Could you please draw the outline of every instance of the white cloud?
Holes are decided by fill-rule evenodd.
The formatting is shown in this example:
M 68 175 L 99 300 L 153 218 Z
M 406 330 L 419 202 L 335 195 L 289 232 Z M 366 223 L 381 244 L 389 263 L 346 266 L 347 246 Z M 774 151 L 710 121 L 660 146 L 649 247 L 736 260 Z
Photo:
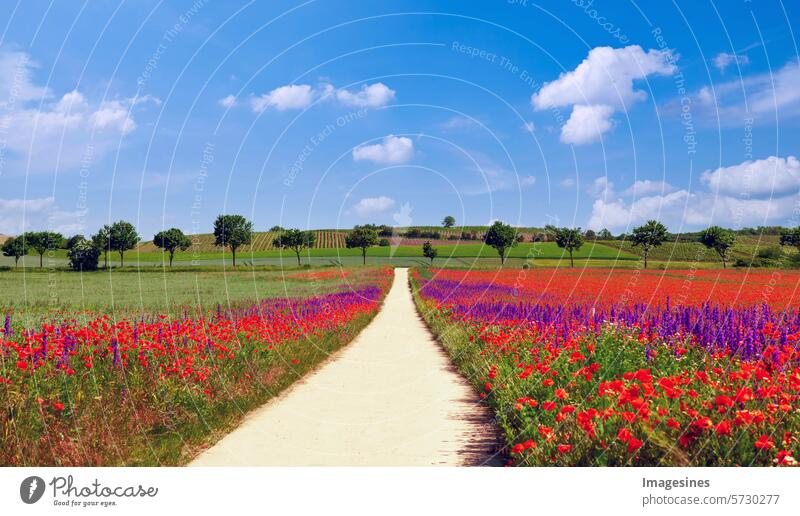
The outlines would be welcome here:
M 5 127 L 10 128 L 5 134 L 5 144 L 10 156 L 9 161 L 17 171 L 52 172 L 61 169 L 72 169 L 86 161 L 88 155 L 93 161 L 120 144 L 120 137 L 136 130 L 136 124 L 132 114 L 135 107 L 148 103 L 160 103 L 160 99 L 150 96 L 106 100 L 94 104 L 79 91 L 74 90 L 57 97 L 47 88 L 36 86 L 32 77 L 37 66 L 26 53 L 0 47 L 0 119 Z
M 624 230 L 650 219 L 658 219 L 674 230 L 703 227 L 712 224 L 733 227 L 740 227 L 782 223 L 792 215 L 797 205 L 797 191 L 800 186 L 800 164 L 794 156 L 784 158 L 774 157 L 704 172 L 700 180 L 709 188 L 696 192 L 691 192 L 685 189 L 673 191 L 673 187 L 657 182 L 637 182 L 623 192 L 623 196 L 640 194 L 637 186 L 650 193 L 628 201 L 606 188 L 609 195 L 595 200 L 587 226 L 593 229 L 606 228 Z M 670 190 L 656 192 L 662 185 Z M 772 182 L 777 186 L 772 196 Z M 748 181 L 751 187 L 748 192 Z
M 369 160 L 378 163 L 400 163 L 408 161 L 413 156 L 414 152 L 413 142 L 410 138 L 404 137 L 397 137 L 393 135 L 384 136 L 382 143 L 359 146 L 352 151 L 352 156 L 355 161 Z
M 43 198 L 21 199 L 0 199 L 0 233 L 10 235 L 18 235 L 26 231 L 42 230 L 46 229 L 66 234 L 85 230 L 83 219 L 87 212 L 74 211 L 70 212 L 59 209 L 53 197 L 45 197 Z
M 700 179 L 713 191 L 736 196 L 746 195 L 751 196 L 777 195 L 789 193 L 797 193 L 800 188 L 800 161 L 792 155 L 787 158 L 771 156 L 765 159 L 752 161 L 746 161 L 737 165 L 704 171 Z
M 645 51 L 639 46 L 634 45 L 623 48 L 597 47 L 591 50 L 586 59 L 571 72 L 562 73 L 557 80 L 547 83 L 531 97 L 534 109 L 543 110 L 553 107 L 580 104 L 601 104 L 622 107 L 647 98 L 646 91 L 634 89 L 634 81 L 643 79 L 652 74 L 666 75 L 674 72 L 674 66 L 669 63 L 669 52 L 656 50 Z
M 378 82 L 370 85 L 364 84 L 360 90 L 354 93 L 344 89 L 337 91 L 336 95 L 339 101 L 348 106 L 363 107 L 379 107 L 387 104 L 395 100 L 396 96 L 396 92 L 382 83 Z
M 694 96 L 698 106 L 698 113 L 702 119 L 717 124 L 740 127 L 746 118 L 753 118 L 755 123 L 764 122 L 773 122 L 777 119 L 800 117 L 800 66 L 796 62 L 790 62 L 773 73 L 763 73 L 715 84 L 713 90 L 707 86 L 700 89 Z M 674 102 L 671 109 L 678 111 L 681 107 Z
M 614 124 L 611 119 L 613 112 L 613 107 L 605 105 L 594 105 L 590 106 L 580 105 L 575 105 L 570 117 L 562 128 L 560 140 L 563 143 L 578 145 L 595 142 L 600 140 L 602 135 L 612 129 Z
M 571 188 L 575 186 L 575 180 L 571 178 L 565 178 L 560 182 L 560 186 L 564 188 Z
M 722 73 L 724 73 L 727 67 L 732 64 L 736 64 L 742 66 L 749 64 L 749 59 L 747 55 L 739 55 L 732 53 L 720 52 L 713 60 L 714 66 Z
M 311 86 L 306 84 L 299 85 L 288 85 L 279 87 L 272 90 L 268 93 L 255 97 L 251 98 L 251 104 L 253 111 L 260 113 L 271 107 L 279 111 L 283 111 L 291 109 L 302 109 L 308 107 L 313 101 L 315 97 L 315 92 Z
M 670 63 L 670 51 L 652 50 L 645 52 L 640 46 L 632 45 L 624 48 L 598 47 L 592 49 L 582 63 L 572 71 L 563 73 L 555 80 L 547 83 L 530 98 L 534 109 L 539 111 L 564 106 L 574 106 L 570 118 L 562 129 L 561 141 L 565 143 L 582 144 L 597 141 L 601 135 L 614 127 L 610 116 L 616 111 L 627 107 L 635 102 L 644 100 L 648 97 L 644 90 L 634 88 L 634 81 L 645 79 L 650 75 L 667 75 L 674 72 L 675 66 Z
M 614 185 L 606 176 L 599 176 L 589 186 L 589 192 L 592 197 L 599 198 L 610 198 L 616 196 Z
M 450 118 L 446 121 L 439 125 L 441 128 L 447 130 L 456 130 L 471 129 L 479 127 L 479 123 L 470 118 L 463 116 L 458 115 Z
M 360 216 L 368 216 L 382 213 L 389 210 L 395 206 L 395 201 L 389 197 L 383 196 L 373 197 L 363 198 L 353 206 L 353 210 Z
M 218 104 L 223 107 L 225 108 L 229 108 L 233 107 L 236 103 L 236 98 L 234 95 L 230 94 L 218 100 Z
M 663 181 L 642 180 L 638 180 L 623 192 L 623 195 L 637 197 L 645 196 L 651 194 L 664 194 L 672 192 L 676 189 L 673 186 Z
M 524 176 L 520 177 L 519 182 L 521 187 L 526 187 L 535 185 L 536 181 L 536 177 L 531 175 L 526 175 L 528 176 Z

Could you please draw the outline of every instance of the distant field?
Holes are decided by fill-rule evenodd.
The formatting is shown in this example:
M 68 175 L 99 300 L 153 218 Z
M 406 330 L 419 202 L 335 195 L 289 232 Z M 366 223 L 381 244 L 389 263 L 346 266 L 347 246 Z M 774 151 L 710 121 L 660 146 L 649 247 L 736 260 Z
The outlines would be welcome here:
M 719 257 L 715 252 L 706 248 L 698 242 L 676 242 L 666 242 L 662 245 L 651 250 L 649 258 L 653 260 L 667 261 L 672 260 L 683 261 L 720 262 Z M 750 236 L 742 236 L 738 237 L 731 253 L 731 261 L 741 258 L 749 260 L 765 249 L 779 247 L 779 237 L 775 235 L 767 235 L 762 237 Z M 641 256 L 641 248 L 634 246 L 628 241 L 601 241 L 602 245 L 629 253 L 637 256 Z M 787 248 L 781 248 L 785 253 L 793 254 L 794 250 Z
M 0 274 L 0 314 L 5 309 L 41 311 L 54 307 L 61 311 L 73 312 L 87 310 L 95 311 L 124 312 L 152 311 L 180 313 L 186 308 L 214 309 L 219 303 L 223 306 L 273 297 L 302 297 L 329 293 L 340 289 L 342 285 L 360 285 L 373 267 L 359 267 L 352 269 L 329 268 L 290 271 L 272 270 L 244 270 L 236 271 L 208 270 L 197 271 L 181 270 L 164 273 L 159 269 L 147 268 L 139 272 L 133 269 L 102 271 L 80 274 L 67 271 L 47 272 L 25 272 L 13 271 Z

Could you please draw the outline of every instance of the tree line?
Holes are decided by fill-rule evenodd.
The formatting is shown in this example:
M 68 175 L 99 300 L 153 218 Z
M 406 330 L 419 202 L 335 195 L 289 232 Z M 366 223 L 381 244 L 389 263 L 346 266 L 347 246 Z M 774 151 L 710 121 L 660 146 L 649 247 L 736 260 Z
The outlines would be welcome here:
M 86 271 L 98 269 L 101 254 L 107 269 L 109 253 L 118 252 L 120 265 L 124 266 L 124 253 L 136 248 L 141 239 L 134 225 L 124 219 L 101 227 L 90 239 L 78 234 L 66 240 L 61 233 L 47 231 L 27 232 L 7 240 L 2 245 L 2 255 L 14 258 L 17 266 L 21 257 L 33 252 L 39 255 L 39 266 L 43 267 L 43 257 L 48 252 L 63 248 L 67 250 L 70 267 L 75 270 Z M 221 214 L 215 219 L 213 231 L 216 245 L 230 250 L 234 268 L 236 265 L 236 254 L 241 247 L 252 243 L 253 223 L 240 214 Z M 624 237 L 641 250 L 644 268 L 647 268 L 650 252 L 672 238 L 664 224 L 656 220 L 650 220 L 634 229 Z M 605 239 L 611 235 L 606 229 L 596 233 L 575 228 L 547 225 L 545 229 L 551 239 L 569 254 L 571 266 L 574 266 L 574 256 L 589 239 Z M 496 250 L 503 265 L 511 250 L 524 240 L 518 229 L 501 221 L 495 221 L 484 234 L 482 240 Z M 377 245 L 388 245 L 388 240 L 379 238 L 392 229 L 387 226 L 366 224 L 356 226 L 345 235 L 346 248 L 361 249 L 362 261 L 366 265 L 367 249 Z M 278 233 L 272 243 L 276 247 L 294 252 L 300 266 L 302 252 L 316 245 L 316 232 L 274 226 L 269 230 Z M 736 232 L 716 225 L 695 234 L 695 239 L 707 248 L 716 252 L 726 268 L 736 237 Z M 176 251 L 186 251 L 193 243 L 178 227 L 157 232 L 153 238 L 153 244 L 167 254 L 170 267 Z M 800 227 L 780 229 L 780 245 L 800 248 Z M 422 245 L 422 255 L 433 262 L 439 251 L 428 241 Z M 449 229 L 456 224 L 453 216 L 446 216 L 441 224 Z

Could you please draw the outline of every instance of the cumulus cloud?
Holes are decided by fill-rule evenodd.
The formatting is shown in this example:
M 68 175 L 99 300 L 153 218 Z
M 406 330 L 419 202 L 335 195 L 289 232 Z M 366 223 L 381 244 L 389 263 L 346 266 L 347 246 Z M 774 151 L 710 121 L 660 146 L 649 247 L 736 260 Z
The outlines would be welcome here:
M 396 92 L 382 83 L 378 82 L 370 85 L 365 84 L 356 93 L 343 89 L 336 91 L 337 99 L 345 105 L 357 107 L 378 107 L 383 106 L 395 100 L 396 96 Z
M 105 100 L 98 103 L 90 101 L 85 95 L 75 89 L 57 97 L 50 89 L 36 85 L 33 76 L 38 66 L 27 53 L 0 48 L 0 118 L 4 127 L 12 129 L 5 132 L 5 144 L 12 157 L 9 162 L 31 172 L 39 172 L 73 168 L 87 161 L 87 156 L 94 160 L 118 145 L 121 137 L 135 130 L 137 126 L 132 114 L 136 107 L 148 103 L 161 103 L 156 97 L 148 96 Z
M 600 140 L 601 136 L 612 128 L 614 124 L 611 119 L 613 112 L 613 107 L 605 105 L 576 105 L 573 110 L 569 118 L 562 128 L 560 139 L 561 143 L 567 143 L 577 145 L 591 143 Z
M 713 60 L 714 65 L 721 73 L 725 72 L 726 68 L 732 64 L 736 64 L 742 66 L 749 64 L 749 59 L 747 55 L 739 55 L 732 53 L 720 52 Z
M 797 193 L 800 188 L 800 161 L 794 156 L 783 158 L 772 156 L 762 160 L 746 161 L 737 165 L 704 171 L 700 179 L 713 191 L 729 195 L 740 196 L 744 195 L 753 196 L 779 195 L 789 193 Z
M 315 95 L 314 89 L 310 85 L 304 84 L 299 85 L 288 85 L 279 87 L 272 90 L 268 93 L 251 98 L 251 106 L 254 112 L 260 113 L 264 111 L 268 108 L 273 108 L 279 111 L 283 111 L 291 109 L 302 109 L 307 107 L 313 102 Z
M 395 206 L 396 202 L 391 198 L 384 196 L 380 196 L 378 197 L 371 197 L 363 198 L 353 206 L 353 211 L 360 216 L 367 216 L 379 214 L 389 210 Z
M 354 92 L 343 89 L 336 91 L 333 85 L 325 82 L 315 87 L 308 84 L 287 85 L 278 87 L 267 93 L 251 97 L 250 104 L 253 111 L 257 113 L 261 113 L 270 108 L 281 111 L 304 109 L 311 105 L 314 101 L 335 98 L 344 106 L 364 108 L 369 107 L 379 107 L 387 104 L 396 99 L 396 92 L 382 83 L 366 84 Z M 231 97 L 230 95 L 219 101 L 224 106 L 223 102 Z M 235 98 L 229 101 L 234 102 Z
M 384 137 L 382 142 L 377 144 L 359 146 L 352 151 L 352 156 L 355 161 L 361 161 L 366 160 L 385 164 L 402 163 L 408 161 L 414 155 L 414 147 L 413 142 L 410 138 L 404 137 L 397 137 L 393 135 L 389 135 Z
M 8 235 L 18 235 L 26 231 L 47 229 L 63 233 L 70 233 L 84 230 L 85 226 L 82 221 L 82 217 L 87 213 L 80 211 L 66 211 L 59 209 L 53 197 L 45 197 L 41 198 L 21 199 L 6 199 L 0 198 L 0 233 Z
M 800 164 L 794 156 L 786 158 L 772 157 L 707 171 L 702 174 L 701 181 L 706 188 L 693 193 L 685 189 L 676 190 L 666 183 L 648 181 L 638 181 L 618 195 L 610 190 L 610 194 L 595 200 L 587 226 L 593 229 L 606 228 L 624 230 L 650 219 L 658 219 L 672 228 L 698 228 L 713 224 L 734 227 L 752 226 L 783 223 L 788 218 L 792 216 L 797 204 L 797 192 L 800 187 Z
M 218 100 L 218 104 L 223 107 L 225 108 L 229 108 L 233 107 L 236 103 L 236 98 L 234 95 L 230 94 Z
M 566 178 L 561 181 L 560 182 L 560 186 L 564 188 L 571 188 L 575 186 L 575 180 L 571 178 Z
M 653 50 L 644 51 L 638 44 L 622 48 L 598 47 L 591 50 L 586 58 L 572 71 L 563 73 L 555 80 L 544 84 L 538 92 L 532 95 L 531 100 L 534 109 L 539 111 L 557 107 L 574 106 L 569 119 L 562 129 L 561 142 L 578 145 L 594 142 L 613 127 L 611 116 L 614 112 L 646 99 L 646 91 L 634 87 L 635 81 L 644 79 L 651 75 L 667 75 L 674 72 L 675 67 L 671 62 L 669 51 Z

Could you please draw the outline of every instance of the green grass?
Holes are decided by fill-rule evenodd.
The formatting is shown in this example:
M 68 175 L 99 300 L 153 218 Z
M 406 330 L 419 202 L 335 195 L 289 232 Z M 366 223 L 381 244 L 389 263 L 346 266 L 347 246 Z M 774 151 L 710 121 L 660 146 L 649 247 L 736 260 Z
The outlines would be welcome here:
M 329 293 L 351 283 L 360 284 L 366 268 L 355 269 L 345 280 L 339 278 L 327 279 L 291 278 L 294 274 L 320 270 L 338 272 L 339 268 L 290 270 L 246 270 L 228 271 L 209 269 L 164 271 L 154 268 L 138 270 L 127 268 L 81 274 L 70 271 L 56 271 L 24 270 L 0 272 L 0 308 L 40 312 L 52 309 L 65 311 L 102 310 L 182 312 L 184 307 L 208 309 L 214 308 L 218 303 L 224 306 L 266 298 L 286 296 L 297 297 Z

